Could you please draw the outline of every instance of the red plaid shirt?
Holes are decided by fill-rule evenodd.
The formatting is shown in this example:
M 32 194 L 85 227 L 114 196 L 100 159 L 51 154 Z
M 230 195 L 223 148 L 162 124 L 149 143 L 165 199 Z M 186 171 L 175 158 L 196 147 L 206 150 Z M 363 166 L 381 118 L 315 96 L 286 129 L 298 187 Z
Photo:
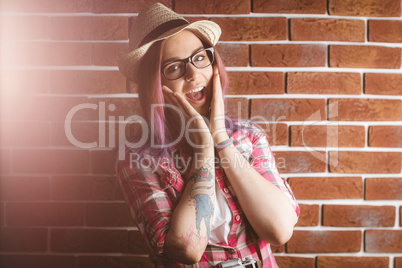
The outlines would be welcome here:
M 171 156 L 163 160 L 141 160 L 128 154 L 125 160 L 117 162 L 117 172 L 127 203 L 140 231 L 144 237 L 150 250 L 150 257 L 157 267 L 192 267 L 168 259 L 163 254 L 164 239 L 169 228 L 172 215 L 176 205 L 179 201 L 187 179 L 191 175 L 182 169 L 193 155 L 190 146 L 184 143 L 177 148 L 171 148 Z M 217 163 L 215 169 L 215 179 L 227 201 L 232 214 L 232 224 L 228 238 L 228 243 L 208 244 L 199 263 L 192 266 L 194 267 L 210 267 L 228 259 L 251 257 L 258 260 L 258 255 L 253 243 L 251 234 L 247 226 L 245 217 L 222 167 Z M 230 135 L 234 144 L 239 151 L 263 177 L 271 182 L 281 190 L 288 197 L 298 216 L 300 211 L 299 207 L 287 182 L 279 176 L 273 155 L 265 135 L 254 128 L 241 128 Z M 270 245 L 258 238 L 258 242 L 265 267 L 277 267 Z M 138 168 L 138 163 L 150 169 L 141 172 Z

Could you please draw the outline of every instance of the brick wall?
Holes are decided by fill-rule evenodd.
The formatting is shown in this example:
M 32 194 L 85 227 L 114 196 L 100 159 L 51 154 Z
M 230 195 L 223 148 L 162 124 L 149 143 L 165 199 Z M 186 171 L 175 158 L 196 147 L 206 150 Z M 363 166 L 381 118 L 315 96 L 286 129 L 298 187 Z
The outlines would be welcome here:
M 401 170 L 402 124 L 401 111 L 402 82 L 401 59 L 402 35 L 401 0 L 216 0 L 212 1 L 164 0 L 164 4 L 185 15 L 190 21 L 203 18 L 218 22 L 223 30 L 219 49 L 228 68 L 231 86 L 227 102 L 228 111 L 232 116 L 255 119 L 267 132 L 282 176 L 288 180 L 301 206 L 301 216 L 291 240 L 285 246 L 273 248 L 280 267 L 396 267 L 402 268 L 402 177 Z M 0 266 L 5 268 L 44 267 L 86 268 L 91 267 L 150 267 L 144 244 L 129 214 L 114 176 L 114 150 L 119 136 L 129 134 L 132 129 L 124 128 L 124 120 L 139 111 L 135 85 L 127 83 L 116 67 L 118 56 L 127 51 L 128 25 L 137 12 L 150 3 L 144 0 L 2 0 L 1 5 L 1 137 Z

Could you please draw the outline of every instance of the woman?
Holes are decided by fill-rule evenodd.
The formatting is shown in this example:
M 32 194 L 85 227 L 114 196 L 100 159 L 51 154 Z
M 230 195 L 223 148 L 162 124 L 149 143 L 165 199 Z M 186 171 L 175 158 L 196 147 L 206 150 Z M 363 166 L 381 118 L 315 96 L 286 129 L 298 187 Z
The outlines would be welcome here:
M 225 70 L 215 47 L 221 33 L 219 26 L 212 21 L 198 21 L 190 24 L 182 17 L 159 3 L 141 11 L 134 24 L 130 38 L 130 53 L 122 59 L 119 68 L 127 77 L 138 84 L 139 97 L 144 117 L 149 127 L 149 136 L 142 148 L 128 148 L 126 159 L 117 162 L 117 173 L 128 204 L 138 226 L 150 249 L 152 262 L 158 267 L 183 267 L 187 264 L 194 264 L 198 267 L 211 267 L 229 260 L 243 261 L 253 259 L 264 267 L 277 267 L 269 245 L 281 245 L 287 242 L 290 238 L 299 213 L 299 208 L 286 182 L 279 177 L 273 156 L 264 133 L 251 123 L 225 118 L 223 96 L 228 84 Z

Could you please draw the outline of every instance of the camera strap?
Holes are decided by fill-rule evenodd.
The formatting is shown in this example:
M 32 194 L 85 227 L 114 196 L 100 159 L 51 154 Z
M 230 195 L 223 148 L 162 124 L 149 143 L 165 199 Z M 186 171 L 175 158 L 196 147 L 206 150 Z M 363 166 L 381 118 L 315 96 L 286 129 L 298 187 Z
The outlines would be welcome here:
M 259 262 L 259 267 L 263 268 L 263 260 L 260 248 L 258 242 L 258 237 L 251 225 L 247 220 L 246 222 L 248 227 L 249 227 L 253 244 L 257 252 L 258 257 L 260 261 Z

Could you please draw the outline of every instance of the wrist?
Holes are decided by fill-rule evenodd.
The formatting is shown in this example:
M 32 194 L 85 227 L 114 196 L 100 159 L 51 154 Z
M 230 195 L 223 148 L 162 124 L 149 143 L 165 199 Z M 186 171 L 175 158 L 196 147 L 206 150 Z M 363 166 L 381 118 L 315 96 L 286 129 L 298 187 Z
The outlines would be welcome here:
M 219 133 L 215 135 L 214 135 L 213 139 L 214 137 L 214 142 L 215 146 L 224 141 L 229 139 L 229 137 L 227 133 L 225 132 L 226 133 L 221 132 L 223 133 Z
M 229 138 L 221 142 L 216 145 L 216 151 L 219 155 L 219 152 L 230 146 L 234 145 L 233 144 L 232 140 Z

